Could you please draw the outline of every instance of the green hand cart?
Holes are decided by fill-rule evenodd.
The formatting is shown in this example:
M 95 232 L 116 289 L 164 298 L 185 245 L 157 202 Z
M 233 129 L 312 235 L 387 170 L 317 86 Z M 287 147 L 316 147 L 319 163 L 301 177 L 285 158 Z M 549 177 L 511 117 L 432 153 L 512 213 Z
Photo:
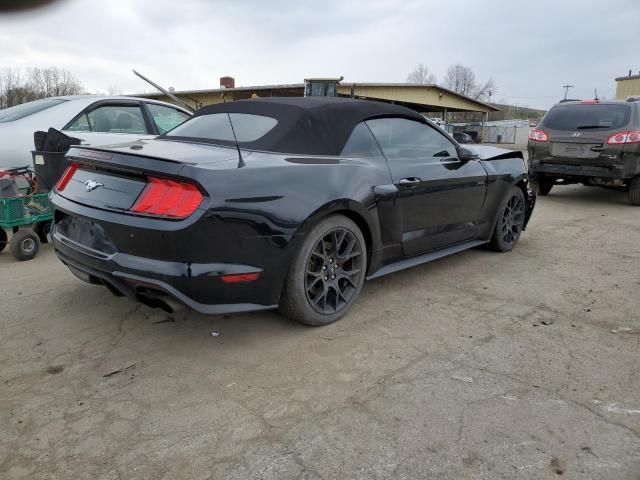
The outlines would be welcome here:
M 13 255 L 17 260 L 30 260 L 37 255 L 41 241 L 46 243 L 52 218 L 52 210 L 47 193 L 42 193 L 9 198 L 0 198 L 0 253 L 8 244 Z M 8 238 L 7 231 L 12 232 L 12 237 Z

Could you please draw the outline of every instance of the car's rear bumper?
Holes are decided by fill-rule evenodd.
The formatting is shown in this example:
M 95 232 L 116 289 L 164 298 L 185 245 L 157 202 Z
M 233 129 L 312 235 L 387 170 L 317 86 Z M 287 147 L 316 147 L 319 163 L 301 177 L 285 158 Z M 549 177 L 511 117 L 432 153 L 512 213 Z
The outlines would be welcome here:
M 74 274 L 83 280 L 93 284 L 101 284 L 117 295 L 122 295 L 134 300 L 149 304 L 148 300 L 161 298 L 167 296 L 200 313 L 207 314 L 219 314 L 270 309 L 278 306 L 265 301 L 265 284 L 269 284 L 270 280 L 261 269 L 248 265 L 222 263 L 196 264 L 189 262 L 170 262 L 118 253 L 108 254 L 91 249 L 72 240 L 56 231 L 54 226 L 52 236 L 57 256 Z M 222 276 L 260 272 L 258 279 L 248 282 L 226 283 Z
M 580 178 L 591 177 L 615 179 L 622 179 L 626 178 L 624 170 L 621 166 L 577 165 L 558 163 L 545 163 L 547 162 L 530 165 L 529 173 L 535 179 L 537 175 L 541 174 L 549 176 L 568 177 Z

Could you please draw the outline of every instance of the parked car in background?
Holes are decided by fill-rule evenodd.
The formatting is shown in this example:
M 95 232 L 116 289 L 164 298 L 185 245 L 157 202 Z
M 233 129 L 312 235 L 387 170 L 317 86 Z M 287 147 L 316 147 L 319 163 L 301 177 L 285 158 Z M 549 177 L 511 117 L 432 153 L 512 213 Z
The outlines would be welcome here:
M 463 144 L 467 144 L 474 143 L 472 137 L 466 133 L 462 132 L 455 132 L 454 134 L 453 132 L 453 137 L 458 143 Z
M 627 101 L 564 101 L 554 106 L 543 118 L 539 125 L 529 133 L 528 149 L 529 157 L 529 172 L 532 178 L 532 184 L 540 195 L 547 195 L 555 185 L 562 185 L 578 183 L 591 186 L 619 187 L 628 189 L 630 202 L 634 205 L 640 205 L 640 98 L 632 98 Z
M 31 152 L 34 148 L 34 132 L 40 130 L 46 131 L 51 127 L 62 131 L 67 135 L 81 139 L 84 145 L 104 145 L 130 141 L 139 138 L 152 138 L 169 130 L 189 118 L 191 113 L 177 106 L 162 102 L 132 97 L 112 96 L 81 95 L 75 96 L 53 97 L 30 102 L 0 110 L 0 167 L 14 167 L 31 165 L 32 161 Z
M 527 189 L 527 176 L 522 152 L 486 147 L 465 148 L 414 111 L 397 105 L 341 98 L 279 98 L 275 97 L 206 106 L 183 124 L 156 139 L 108 148 L 72 147 L 67 156 L 71 164 L 51 196 L 56 212 L 52 236 L 58 257 L 82 280 L 107 286 L 113 293 L 171 311 L 176 301 L 207 314 L 278 308 L 287 316 L 309 325 L 324 325 L 344 316 L 358 297 L 365 278 L 374 278 L 484 244 L 503 252 L 514 248 L 534 208 L 535 195 Z

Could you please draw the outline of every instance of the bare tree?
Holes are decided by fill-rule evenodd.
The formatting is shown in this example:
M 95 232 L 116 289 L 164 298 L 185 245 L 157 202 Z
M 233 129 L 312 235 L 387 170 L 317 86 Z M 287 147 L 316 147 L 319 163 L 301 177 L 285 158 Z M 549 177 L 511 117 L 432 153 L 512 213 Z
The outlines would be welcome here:
M 460 94 L 479 100 L 489 100 L 491 96 L 497 92 L 497 87 L 495 81 L 491 78 L 487 80 L 483 85 L 477 83 L 475 74 L 472 69 L 460 64 L 450 65 L 447 71 L 444 81 L 444 86 Z
M 434 74 L 430 73 L 428 67 L 421 63 L 408 75 L 407 80 L 408 83 L 417 84 L 434 84 L 436 81 L 436 77 Z
M 478 99 L 476 100 L 490 101 L 492 96 L 497 92 L 497 87 L 495 82 L 493 78 L 490 78 L 482 85 L 477 86 L 473 95 L 473 98 Z
M 25 78 L 18 69 L 5 69 L 0 72 L 0 108 L 6 108 L 26 102 L 43 98 L 54 96 L 74 95 L 82 93 L 84 89 L 78 79 L 66 70 L 57 67 L 29 68 Z
M 107 90 L 108 95 L 111 96 L 122 95 L 122 89 L 120 88 L 116 85 L 110 85 Z
M 20 71 L 6 68 L 0 72 L 0 108 L 7 108 L 29 100 L 24 99 L 25 95 L 22 86 Z

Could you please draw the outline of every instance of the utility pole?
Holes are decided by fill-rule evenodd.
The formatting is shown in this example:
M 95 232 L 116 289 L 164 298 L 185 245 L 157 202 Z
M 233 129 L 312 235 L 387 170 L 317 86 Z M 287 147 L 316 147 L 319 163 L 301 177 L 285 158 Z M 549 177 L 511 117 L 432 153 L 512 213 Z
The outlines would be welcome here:
M 569 89 L 574 87 L 574 85 L 573 85 L 568 84 L 563 86 L 564 90 L 565 88 L 564 100 L 568 99 L 567 98 L 568 92 Z

